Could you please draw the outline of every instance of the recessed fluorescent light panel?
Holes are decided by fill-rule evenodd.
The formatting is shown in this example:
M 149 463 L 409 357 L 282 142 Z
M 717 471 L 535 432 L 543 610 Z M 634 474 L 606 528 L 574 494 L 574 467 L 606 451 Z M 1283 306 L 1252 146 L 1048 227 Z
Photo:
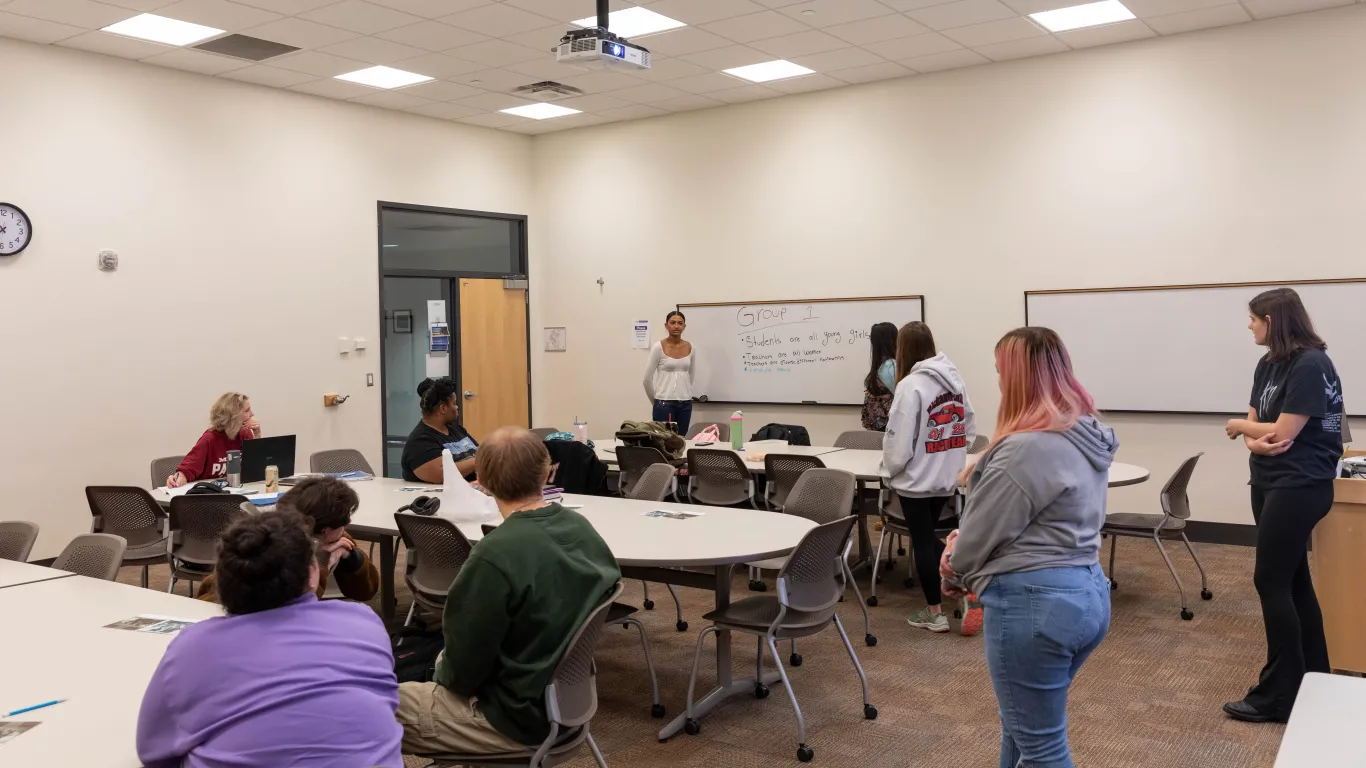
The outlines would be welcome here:
M 724 73 L 756 83 L 766 82 L 803 76 L 816 73 L 812 69 L 784 60 L 776 60 L 768 62 L 723 70 Z
M 193 44 L 224 33 L 224 30 L 145 13 L 103 28 L 102 31 L 129 37 L 175 46 L 183 46 Z
M 435 78 L 384 66 L 377 66 L 336 76 L 334 78 L 378 88 L 389 89 L 399 88 L 429 81 Z
M 510 114 L 516 116 L 538 120 L 556 118 L 580 113 L 582 111 L 549 103 L 536 103 L 502 110 L 502 113 Z
M 687 26 L 683 23 L 642 7 L 632 7 L 610 13 L 608 17 L 609 31 L 619 36 L 631 38 L 662 32 Z M 597 17 L 590 17 L 572 22 L 576 26 L 588 28 L 597 26 Z
M 1053 33 L 1120 22 L 1135 19 L 1135 15 L 1118 0 L 1105 0 L 1097 2 L 1030 14 L 1031 18 Z

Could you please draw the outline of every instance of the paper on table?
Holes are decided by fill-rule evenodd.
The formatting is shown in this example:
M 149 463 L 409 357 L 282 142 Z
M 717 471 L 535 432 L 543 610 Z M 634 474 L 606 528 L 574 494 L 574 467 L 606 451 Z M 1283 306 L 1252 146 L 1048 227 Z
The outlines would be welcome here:
M 645 511 L 639 514 L 646 517 L 685 520 L 704 515 L 705 513 L 701 511 L 661 510 L 658 509 Z
M 197 482 L 209 482 L 207 481 L 195 481 L 176 488 L 160 487 L 155 490 L 164 493 L 168 496 L 173 497 L 181 496 L 186 494 L 195 486 Z M 225 487 L 224 489 L 227 493 L 250 496 L 259 492 L 241 487 Z
M 444 480 L 441 496 L 441 506 L 437 514 L 456 523 L 475 523 L 490 522 L 501 518 L 496 502 L 490 497 L 470 486 L 457 469 L 455 463 L 449 450 L 443 450 L 442 457 Z

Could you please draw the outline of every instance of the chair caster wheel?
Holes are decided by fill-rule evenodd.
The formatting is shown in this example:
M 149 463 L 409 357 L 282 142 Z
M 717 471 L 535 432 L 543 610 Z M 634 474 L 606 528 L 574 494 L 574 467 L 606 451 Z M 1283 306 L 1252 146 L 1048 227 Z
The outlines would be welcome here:
M 914 580 L 908 576 L 903 582 L 905 588 L 909 589 L 914 587 Z
M 654 600 L 645 600 L 643 604 L 645 610 L 653 610 L 655 606 Z
M 1110 579 L 1110 591 L 1114 591 L 1118 590 L 1119 586 L 1117 579 Z
M 753 695 L 757 699 L 764 699 L 769 696 L 770 690 L 768 686 L 763 684 L 756 684 Z
M 794 654 L 796 653 L 790 655 L 789 661 L 791 666 L 796 667 L 800 667 L 803 662 L 803 658 L 801 654 Z
M 797 753 L 797 757 L 800 762 L 810 762 L 814 757 L 814 751 L 807 745 L 803 744 L 798 747 Z
M 867 720 L 876 720 L 879 711 L 873 705 L 869 704 L 864 706 L 864 715 Z
M 1203 589 L 1200 594 L 1201 598 L 1207 601 L 1212 599 L 1213 595 L 1211 591 L 1207 589 Z
M 684 731 L 689 735 L 698 735 L 701 729 L 700 724 L 697 720 L 689 718 L 685 720 Z
M 676 624 L 676 629 L 680 632 L 684 632 L 688 630 L 689 626 L 688 622 L 684 621 L 678 621 Z
M 870 607 L 876 607 L 878 604 L 878 598 L 875 596 L 869 596 L 866 600 L 867 605 Z
M 1192 620 L 1194 615 L 1191 611 L 1187 609 L 1183 609 L 1180 614 L 1182 619 L 1187 621 Z
M 757 592 L 764 592 L 767 590 L 767 586 L 763 581 L 752 580 L 749 584 L 750 591 Z
M 899 547 L 897 550 L 897 555 L 900 556 L 904 556 L 906 555 L 906 551 L 904 547 Z
M 870 634 L 866 634 L 865 638 L 865 642 L 867 646 L 871 647 L 876 646 L 878 641 L 876 636 Z
M 653 704 L 651 710 L 651 716 L 654 718 L 660 718 L 664 717 L 666 712 L 665 707 L 661 704 Z

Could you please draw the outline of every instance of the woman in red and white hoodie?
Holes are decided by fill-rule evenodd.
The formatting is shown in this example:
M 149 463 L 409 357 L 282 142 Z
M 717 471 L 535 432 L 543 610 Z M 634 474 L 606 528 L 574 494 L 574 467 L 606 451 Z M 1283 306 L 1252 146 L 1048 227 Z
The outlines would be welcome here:
M 173 488 L 204 479 L 223 477 L 227 471 L 227 455 L 229 450 L 240 450 L 243 440 L 261 437 L 261 426 L 252 411 L 250 402 L 246 395 L 230 392 L 222 395 L 214 402 L 210 412 L 210 427 L 202 435 L 171 476 L 167 480 L 167 488 Z
M 887 424 L 881 470 L 886 485 L 896 492 L 910 535 L 916 570 L 928 606 L 907 619 L 911 626 L 938 632 L 950 631 L 947 619 L 942 610 L 938 564 L 945 546 L 936 534 L 942 512 L 958 486 L 957 477 L 966 465 L 967 449 L 975 436 L 975 416 L 960 373 L 944 353 L 937 353 L 931 331 L 924 322 L 915 321 L 900 328 L 897 343 L 897 384 Z

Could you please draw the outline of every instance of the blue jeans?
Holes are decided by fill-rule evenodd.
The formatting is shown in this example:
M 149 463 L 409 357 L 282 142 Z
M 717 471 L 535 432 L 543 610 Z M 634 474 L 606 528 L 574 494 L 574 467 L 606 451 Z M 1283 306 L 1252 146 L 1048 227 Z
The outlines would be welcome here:
M 690 400 L 680 401 L 654 400 L 652 414 L 652 420 L 662 422 L 672 421 L 677 423 L 677 430 L 680 435 L 686 435 L 690 425 L 693 404 Z
M 980 597 L 984 610 L 984 636 L 988 668 L 998 701 L 1002 728 L 999 768 L 1074 768 L 1068 747 L 1066 707 L 1069 687 L 1084 661 L 1100 643 L 1108 630 L 1110 615 L 1110 586 L 1098 563 L 1090 566 L 1046 569 L 996 575 Z

